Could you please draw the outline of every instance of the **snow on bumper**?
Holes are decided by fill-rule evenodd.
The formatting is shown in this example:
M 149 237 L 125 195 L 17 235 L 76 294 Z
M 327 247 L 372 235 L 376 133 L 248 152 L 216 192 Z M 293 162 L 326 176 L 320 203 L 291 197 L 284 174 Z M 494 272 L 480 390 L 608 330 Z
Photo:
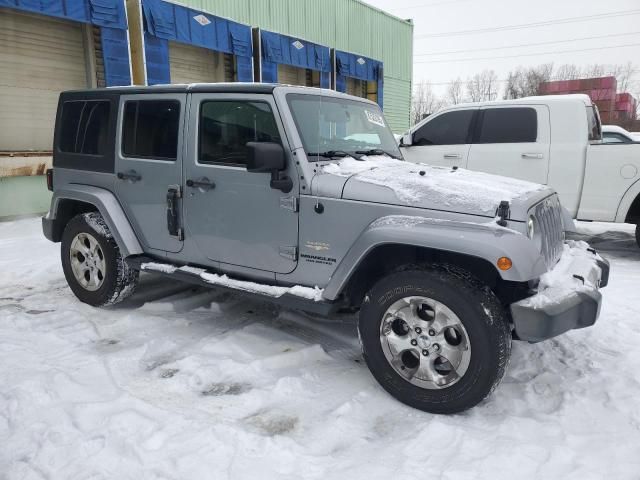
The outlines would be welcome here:
M 541 277 L 536 294 L 511 305 L 511 311 L 517 336 L 522 340 L 533 342 L 544 340 L 561 334 L 569 330 L 591 326 L 595 323 L 600 311 L 602 297 L 599 290 L 608 283 L 609 263 L 597 254 L 585 241 L 569 241 L 565 243 L 562 255 L 555 267 Z

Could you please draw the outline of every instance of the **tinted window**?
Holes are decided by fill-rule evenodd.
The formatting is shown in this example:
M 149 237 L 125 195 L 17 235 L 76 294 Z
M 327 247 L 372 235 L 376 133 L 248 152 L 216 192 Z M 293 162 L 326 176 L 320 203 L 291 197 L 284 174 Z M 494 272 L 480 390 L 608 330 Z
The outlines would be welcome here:
M 602 137 L 603 135 L 603 141 L 606 143 L 629 143 L 632 141 L 631 140 L 617 133 L 607 132 L 603 132 Z
M 593 141 L 601 140 L 602 136 L 601 125 L 598 111 L 596 105 L 591 107 L 586 107 L 587 116 L 588 124 L 588 140 Z
M 417 145 L 449 145 L 466 144 L 470 126 L 472 121 L 475 110 L 461 110 L 444 113 L 433 118 L 414 132 L 413 143 Z
M 478 139 L 476 143 L 513 143 L 536 142 L 537 138 L 537 114 L 535 109 L 531 108 L 497 108 L 493 109 L 487 109 L 483 111 L 482 123 Z
M 247 150 L 246 146 L 247 142 L 272 142 L 281 143 L 279 132 L 270 106 L 265 102 L 239 101 L 206 101 L 201 104 L 199 135 L 199 162 L 204 163 L 239 165 L 246 165 Z
M 122 142 L 122 151 L 125 156 L 140 158 L 147 158 L 174 161 L 177 157 L 180 110 L 180 103 L 176 100 L 142 100 L 126 102 L 124 112 Z
M 59 145 L 59 150 L 66 153 L 73 153 L 93 155 L 104 155 L 107 145 L 108 130 L 110 107 L 110 101 L 70 101 L 63 104 Z

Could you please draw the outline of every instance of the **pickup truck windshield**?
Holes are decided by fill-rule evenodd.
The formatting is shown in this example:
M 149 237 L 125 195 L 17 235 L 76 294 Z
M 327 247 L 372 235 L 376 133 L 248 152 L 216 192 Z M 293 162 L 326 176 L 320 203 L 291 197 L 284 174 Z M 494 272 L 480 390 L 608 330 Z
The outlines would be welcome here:
M 300 94 L 287 94 L 287 100 L 308 157 L 312 161 L 324 160 L 328 158 L 350 156 L 358 158 L 362 155 L 388 155 L 401 160 L 402 157 L 394 137 L 387 125 L 379 106 L 355 100 L 316 95 Z

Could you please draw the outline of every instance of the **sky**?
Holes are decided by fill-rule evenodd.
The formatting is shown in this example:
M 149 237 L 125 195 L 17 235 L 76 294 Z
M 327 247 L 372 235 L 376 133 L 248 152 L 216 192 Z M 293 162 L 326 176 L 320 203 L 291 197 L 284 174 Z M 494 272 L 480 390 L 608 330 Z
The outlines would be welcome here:
M 423 80 L 432 83 L 436 92 L 443 92 L 450 81 L 458 77 L 465 79 L 485 69 L 494 70 L 500 80 L 505 79 L 509 71 L 521 66 L 531 66 L 551 62 L 557 65 L 571 63 L 582 66 L 595 63 L 610 64 L 633 62 L 640 66 L 640 0 L 510 0 L 366 0 L 369 4 L 402 18 L 411 18 L 414 23 L 414 84 Z M 527 28 L 512 28 L 486 32 L 467 32 L 473 30 L 518 26 L 543 22 L 548 24 Z M 580 21 L 568 20 L 587 16 L 593 17 Z M 466 31 L 460 35 L 451 33 Z

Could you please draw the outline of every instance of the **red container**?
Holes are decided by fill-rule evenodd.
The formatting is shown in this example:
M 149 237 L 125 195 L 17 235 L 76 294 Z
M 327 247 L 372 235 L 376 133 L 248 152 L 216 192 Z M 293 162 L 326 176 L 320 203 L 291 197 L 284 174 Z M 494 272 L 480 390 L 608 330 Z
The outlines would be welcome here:
M 611 76 L 607 77 L 604 77 L 600 78 L 601 85 L 601 88 L 612 88 L 615 90 L 617 87 L 617 82 L 615 77 Z

